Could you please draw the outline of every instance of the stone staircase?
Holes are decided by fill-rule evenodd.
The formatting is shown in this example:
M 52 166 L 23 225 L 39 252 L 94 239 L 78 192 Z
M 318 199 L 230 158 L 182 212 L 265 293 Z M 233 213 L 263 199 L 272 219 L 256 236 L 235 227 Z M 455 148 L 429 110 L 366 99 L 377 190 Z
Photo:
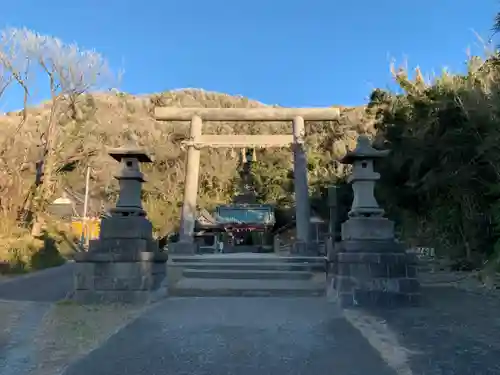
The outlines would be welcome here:
M 325 258 L 320 257 L 280 256 L 274 254 L 238 253 L 234 254 L 214 254 L 187 256 L 173 256 L 168 260 L 167 269 L 170 296 L 196 297 L 235 296 L 280 297 L 324 296 L 326 288 Z

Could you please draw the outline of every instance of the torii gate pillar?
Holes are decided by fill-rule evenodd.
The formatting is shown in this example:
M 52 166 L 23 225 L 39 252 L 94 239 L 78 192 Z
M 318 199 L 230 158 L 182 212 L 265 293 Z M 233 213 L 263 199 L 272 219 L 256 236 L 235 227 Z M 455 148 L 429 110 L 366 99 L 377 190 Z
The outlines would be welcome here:
M 202 120 L 199 116 L 195 115 L 191 118 L 190 131 L 190 140 L 193 144 L 188 146 L 185 174 L 184 194 L 180 225 L 179 242 L 189 244 L 193 244 L 193 239 L 196 216 L 196 209 L 198 192 L 200 161 L 200 148 L 194 144 L 201 141 L 202 129 Z
M 297 116 L 292 120 L 293 140 L 294 176 L 294 185 L 296 210 L 295 214 L 296 226 L 296 242 L 294 252 L 299 253 L 303 253 L 307 252 L 307 245 L 309 241 L 310 215 L 310 205 L 308 188 L 307 167 L 308 163 L 306 153 L 304 149 L 305 126 L 303 117 Z

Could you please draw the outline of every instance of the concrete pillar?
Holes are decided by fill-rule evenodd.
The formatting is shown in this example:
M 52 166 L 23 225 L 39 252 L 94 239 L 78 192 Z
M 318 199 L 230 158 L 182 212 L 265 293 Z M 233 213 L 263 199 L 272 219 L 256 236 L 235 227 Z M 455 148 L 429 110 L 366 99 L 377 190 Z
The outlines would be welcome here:
M 181 217 L 180 231 L 179 241 L 185 243 L 193 243 L 194 228 L 196 217 L 196 205 L 198 192 L 200 161 L 200 149 L 192 145 L 191 144 L 188 148 L 185 173 L 184 196 Z M 191 120 L 190 129 L 190 141 L 196 142 L 200 139 L 202 132 L 202 121 L 201 117 L 194 115 Z
M 328 195 L 327 195 L 329 211 L 329 225 L 328 234 L 326 242 L 326 250 L 327 258 L 329 262 L 333 262 L 336 258 L 336 242 L 340 237 L 337 232 L 337 224 L 338 216 L 337 212 L 338 208 L 337 200 L 337 191 L 338 187 L 334 185 L 328 187 Z
M 305 129 L 304 121 L 303 117 L 298 116 L 293 119 L 293 134 L 294 142 L 293 146 L 294 164 L 294 182 L 296 206 L 296 225 L 297 241 L 307 243 L 309 242 L 310 213 L 310 206 L 308 188 L 307 171 L 307 159 L 304 147 Z
M 273 238 L 273 250 L 275 253 L 279 253 L 280 249 L 280 242 L 279 235 L 274 235 Z

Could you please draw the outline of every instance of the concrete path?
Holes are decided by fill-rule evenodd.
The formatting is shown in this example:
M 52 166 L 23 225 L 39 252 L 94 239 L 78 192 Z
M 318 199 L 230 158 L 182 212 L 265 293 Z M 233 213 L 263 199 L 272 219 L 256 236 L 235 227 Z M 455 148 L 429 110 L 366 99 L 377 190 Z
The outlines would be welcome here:
M 21 276 L 11 278 L 0 282 L 0 300 L 24 301 L 43 302 L 54 302 L 66 298 L 68 294 L 72 292 L 73 288 L 73 279 L 74 263 L 68 263 L 64 265 L 44 270 Z
M 64 375 L 175 375 L 276 375 L 280 374 L 295 375 L 395 375 L 364 337 L 341 315 L 340 311 L 321 298 L 173 298 L 164 301 L 109 339 L 107 343 L 67 369 Z
M 411 375 L 500 375 L 500 295 L 496 293 L 485 295 L 465 291 L 450 287 L 424 288 L 425 301 L 422 307 L 402 310 L 382 310 L 370 313 L 374 321 L 381 322 L 390 329 L 399 345 L 405 348 L 408 360 L 407 366 L 412 370 Z M 370 325 L 375 326 L 372 321 Z
M 500 297 L 499 293 L 483 295 L 443 286 L 423 289 L 425 300 L 421 308 L 375 311 L 349 310 L 342 312 L 322 298 L 171 298 L 160 302 L 112 337 L 96 350 L 70 365 L 64 375 L 139 375 L 143 374 L 238 375 L 256 374 L 347 375 L 500 375 Z M 38 365 L 33 346 L 33 339 L 41 320 L 53 302 L 64 298 L 72 291 L 73 264 L 68 265 L 9 280 L 0 282 L 0 300 L 12 300 L 5 303 L 11 312 L 0 317 L 6 325 L 8 315 L 18 315 L 10 330 L 0 337 L 0 374 L 32 374 L 32 368 Z
M 16 375 L 31 374 L 33 370 L 38 366 L 33 355 L 36 349 L 34 345 L 33 339 L 38 328 L 42 321 L 45 314 L 49 311 L 51 304 L 44 302 L 27 302 L 22 304 L 16 322 L 11 322 L 11 327 L 9 327 L 8 341 L 4 345 L 0 345 L 0 373 L 3 375 Z M 0 318 L 9 318 L 6 316 L 1 316 L 4 312 L 0 312 Z
M 15 277 L 0 281 L 0 300 L 11 308 L 16 307 L 18 311 L 16 320 L 9 323 L 10 327 L 5 327 L 7 332 L 0 332 L 9 339 L 4 343 L 0 341 L 0 374 L 5 375 L 14 375 L 31 374 L 36 365 L 34 355 L 33 338 L 45 315 L 49 310 L 54 302 L 64 299 L 73 289 L 73 272 L 74 266 L 71 262 L 60 267 L 56 267 L 25 275 Z M 0 308 L 0 319 L 9 319 L 8 312 Z

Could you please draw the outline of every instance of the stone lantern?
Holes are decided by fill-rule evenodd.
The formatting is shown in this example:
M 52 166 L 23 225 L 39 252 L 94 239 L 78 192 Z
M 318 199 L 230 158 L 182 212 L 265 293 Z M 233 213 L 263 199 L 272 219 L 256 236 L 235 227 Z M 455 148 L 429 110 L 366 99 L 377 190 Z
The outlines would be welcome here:
M 94 249 L 97 251 L 108 251 L 106 246 L 102 246 L 105 240 L 112 240 L 125 237 L 129 239 L 128 246 L 120 248 L 119 253 L 136 252 L 139 245 L 144 251 L 156 251 L 157 244 L 153 242 L 152 232 L 153 228 L 151 223 L 146 217 L 146 213 L 142 205 L 141 195 L 142 191 L 142 185 L 145 181 L 144 175 L 140 170 L 140 163 L 152 163 L 151 158 L 142 150 L 132 147 L 123 147 L 125 148 L 111 149 L 108 153 L 110 156 L 121 164 L 121 170 L 115 177 L 119 183 L 119 196 L 115 207 L 109 210 L 112 216 L 102 219 L 100 233 L 100 245 Z M 137 245 L 132 245 L 132 241 L 136 241 Z
M 380 178 L 380 174 L 374 171 L 374 160 L 386 157 L 390 151 L 388 150 L 377 150 L 372 147 L 368 136 L 364 135 L 360 135 L 354 150 L 348 152 L 340 161 L 344 164 L 350 164 L 353 166 L 351 175 L 348 178 L 348 182 L 352 185 L 353 193 L 353 202 L 348 215 L 350 219 L 342 224 L 341 237 L 343 241 L 349 241 L 370 240 L 374 241 L 385 240 L 393 240 L 394 236 L 394 223 L 386 218 L 383 217 L 384 211 L 378 204 L 374 194 L 375 186 L 376 181 Z M 345 243 L 346 246 L 354 247 L 353 243 Z M 358 242 L 354 246 L 362 244 Z M 370 245 L 370 250 L 374 247 Z
M 89 252 L 80 254 L 76 257 L 75 286 L 74 300 L 85 303 L 108 302 L 146 302 L 166 295 L 166 268 L 167 254 L 160 252 L 157 241 L 152 238 L 152 224 L 147 218 L 141 202 L 141 189 L 145 180 L 140 168 L 140 163 L 152 163 L 151 159 L 144 151 L 134 148 L 112 149 L 108 154 L 122 165 L 121 172 L 115 177 L 119 182 L 120 190 L 116 206 L 109 211 L 111 215 L 101 219 L 99 239 L 90 241 Z
M 381 177 L 373 168 L 374 160 L 387 156 L 388 150 L 381 151 L 373 148 L 367 136 L 363 135 L 358 138 L 356 149 L 348 152 L 341 162 L 353 165 L 352 173 L 348 180 L 352 185 L 354 197 L 348 220 L 342 224 L 341 238 L 332 261 L 334 265 L 334 274 L 329 283 L 328 296 L 342 306 L 346 307 L 361 306 L 359 307 L 415 305 L 419 302 L 420 290 L 416 275 L 416 256 L 406 253 L 405 249 L 394 237 L 394 223 L 383 216 L 384 210 L 379 207 L 374 195 L 375 182 Z
M 341 162 L 345 164 L 353 164 L 352 174 L 348 177 L 348 182 L 352 184 L 354 198 L 351 209 L 349 213 L 349 217 L 368 216 L 382 216 L 384 211 L 378 204 L 374 195 L 375 184 L 380 178 L 380 174 L 374 171 L 374 160 L 386 157 L 390 151 L 388 150 L 376 150 L 371 146 L 369 138 L 365 135 L 359 136 L 356 148 L 345 155 Z
M 141 199 L 142 185 L 145 181 L 143 173 L 140 170 L 140 163 L 151 163 L 152 161 L 148 155 L 142 151 L 134 149 L 112 149 L 108 154 L 123 166 L 120 172 L 115 178 L 119 181 L 119 197 L 115 207 L 110 212 L 124 216 L 145 216 L 146 214 L 143 209 Z

